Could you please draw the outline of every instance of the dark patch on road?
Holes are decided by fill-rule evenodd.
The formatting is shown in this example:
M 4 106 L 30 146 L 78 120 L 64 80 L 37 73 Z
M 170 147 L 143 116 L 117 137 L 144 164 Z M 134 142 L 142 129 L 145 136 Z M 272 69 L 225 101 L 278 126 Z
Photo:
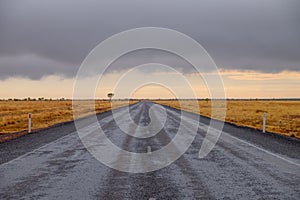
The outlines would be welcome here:
M 89 154 L 75 133 L 50 144 L 46 148 L 30 151 L 75 131 L 74 124 L 70 123 L 62 127 L 55 127 L 45 130 L 44 134 L 32 134 L 7 143 L 2 147 L 6 150 L 1 155 L 7 154 L 9 161 L 17 154 L 31 152 L 26 157 L 1 165 L 0 172 L 5 181 L 0 182 L 0 199 L 36 199 L 40 198 L 57 199 L 125 199 L 220 199 L 299 199 L 299 176 L 296 172 L 299 168 L 275 157 L 278 161 L 268 160 L 270 155 L 256 148 L 251 148 L 246 144 L 240 145 L 237 141 L 226 140 L 226 137 L 221 137 L 212 151 L 203 159 L 198 159 L 198 153 L 206 133 L 204 129 L 199 128 L 195 139 L 184 155 L 167 167 L 153 172 L 134 174 L 122 172 L 110 168 L 99 162 Z M 109 112 L 97 116 L 105 133 L 110 140 L 121 148 L 133 152 L 146 153 L 149 146 L 152 151 L 160 149 L 171 141 L 176 134 L 181 120 L 178 110 L 167 108 L 167 121 L 164 128 L 154 136 L 147 138 L 135 138 L 121 131 Z M 259 133 L 251 129 L 241 129 L 226 123 L 224 129 L 230 134 L 245 141 L 248 141 L 271 152 L 277 152 L 277 148 L 285 151 L 279 153 L 289 158 L 292 154 L 296 160 L 300 157 L 289 151 L 299 152 L 299 143 L 293 140 L 289 140 L 283 137 L 275 137 Z M 150 120 L 148 113 L 152 103 L 143 102 L 130 107 L 133 120 L 142 125 L 148 124 Z M 6 151 L 11 150 L 9 144 L 21 150 L 16 154 Z M 87 118 L 80 124 L 88 126 L 94 121 Z M 210 119 L 201 117 L 200 122 L 208 124 Z M 194 120 L 198 117 L 194 114 L 184 113 Z M 290 144 L 290 147 L 276 146 L 281 140 L 284 145 Z M 118 160 L 125 161 L 131 158 L 123 158 L 119 155 Z M 289 166 L 290 172 L 282 168 Z M 131 133 L 135 131 L 136 127 L 132 126 Z M 19 173 L 19 167 L 26 169 Z M 110 117 L 105 120 L 101 121 L 104 117 Z M 191 131 L 187 126 L 186 131 Z M 29 147 L 23 146 L 30 143 Z
M 278 154 L 284 155 L 288 157 L 294 158 L 300 160 L 300 140 L 296 138 L 289 137 L 278 134 L 266 132 L 267 133 L 262 133 L 262 131 L 255 129 L 247 127 L 240 126 L 225 122 L 224 124 L 223 131 L 229 134 L 242 140 L 246 141 L 262 148 Z M 160 105 L 166 108 L 174 111 L 179 114 L 183 112 L 191 118 L 196 120 L 199 116 L 199 115 L 185 111 L 179 110 L 168 106 Z M 200 116 L 200 122 L 205 123 L 203 124 L 209 125 L 212 119 L 204 116 Z M 213 120 L 217 123 L 223 123 L 217 120 Z

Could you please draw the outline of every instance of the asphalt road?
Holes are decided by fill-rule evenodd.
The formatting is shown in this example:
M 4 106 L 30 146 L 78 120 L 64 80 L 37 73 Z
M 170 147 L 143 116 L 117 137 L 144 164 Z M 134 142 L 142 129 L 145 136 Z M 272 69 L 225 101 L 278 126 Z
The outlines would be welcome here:
M 81 142 L 73 123 L 64 124 L 54 127 L 7 142 L 0 144 L 0 199 L 300 199 L 300 141 L 270 134 L 263 134 L 256 130 L 225 124 L 222 134 L 213 150 L 204 158 L 199 159 L 198 152 L 205 136 L 209 119 L 202 117 L 199 123 L 197 134 L 193 142 L 187 150 L 178 160 L 166 167 L 153 172 L 141 173 L 128 173 L 119 171 L 106 166 L 93 157 Z M 124 150 L 139 153 L 149 153 L 149 146 L 152 152 L 159 150 L 169 143 L 175 137 L 180 121 L 180 111 L 165 107 L 167 118 L 163 128 L 157 134 L 147 138 L 138 138 L 124 133 L 115 122 L 110 112 L 98 115 L 99 122 L 110 141 Z M 138 124 L 146 126 L 151 123 L 149 109 L 153 104 L 149 102 L 141 102 L 130 107 L 130 113 L 133 120 Z M 95 123 L 87 117 L 81 121 L 81 129 L 90 133 L 95 132 Z M 189 123 L 197 123 L 195 114 L 186 113 Z M 129 120 L 121 117 L 125 124 Z M 115 113 L 124 112 L 122 108 Z M 189 127 L 185 127 L 185 131 L 189 132 Z M 137 129 L 131 129 L 133 135 Z M 135 163 L 143 167 L 141 163 Z M 123 162 L 131 162 L 127 160 Z

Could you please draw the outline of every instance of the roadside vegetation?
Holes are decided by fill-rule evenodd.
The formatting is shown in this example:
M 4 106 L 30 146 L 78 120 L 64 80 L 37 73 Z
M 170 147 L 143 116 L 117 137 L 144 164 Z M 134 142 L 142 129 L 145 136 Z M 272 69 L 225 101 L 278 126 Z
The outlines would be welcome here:
M 288 136 L 300 138 L 300 101 L 266 100 L 228 100 L 226 108 L 226 117 L 225 121 L 238 125 L 256 128 L 262 130 L 262 125 L 263 113 L 266 112 L 267 116 L 266 131 L 276 133 L 283 134 Z M 160 100 L 154 101 L 157 103 L 184 110 L 203 115 L 204 116 L 211 117 L 211 102 L 209 99 L 206 99 L 198 101 L 199 107 L 199 111 L 191 105 L 193 105 L 190 100 L 183 100 L 180 108 L 179 101 L 173 100 Z M 218 119 L 218 116 L 214 118 Z
M 266 112 L 267 116 L 266 131 L 276 133 L 283 134 L 288 136 L 300 138 L 300 101 L 264 100 L 228 100 L 226 108 L 226 121 L 238 125 L 250 127 L 262 130 L 262 123 L 263 113 Z M 28 113 L 32 113 L 32 127 L 33 131 L 64 122 L 73 120 L 72 101 L 67 99 L 58 99 L 54 100 L 41 98 L 35 99 L 26 98 L 21 100 L 20 99 L 0 100 L 0 140 L 1 142 L 1 137 L 16 133 L 16 132 L 26 134 L 28 126 Z M 200 114 L 204 116 L 211 117 L 211 101 L 208 99 L 198 100 L 199 110 L 193 107 L 191 100 L 181 100 L 182 104 L 180 108 L 178 100 L 155 100 L 154 102 L 176 108 Z M 127 105 L 128 101 L 113 100 L 113 102 L 109 96 L 109 100 L 95 100 L 95 109 L 90 109 L 90 105 L 93 101 L 82 101 L 78 104 L 80 113 L 80 117 L 84 117 L 93 114 L 95 110 L 98 114 L 110 110 L 112 103 L 114 108 Z M 138 101 L 131 100 L 130 104 L 137 102 Z M 218 119 L 218 115 L 214 118 Z
M 5 100 L 0 101 L 0 136 L 3 135 L 22 131 L 26 131 L 28 127 L 28 113 L 31 113 L 32 117 L 32 129 L 35 130 L 48 127 L 59 123 L 73 120 L 72 101 L 63 99 L 54 100 L 46 99 L 28 99 L 20 100 L 13 99 L 3 101 Z M 115 100 L 112 102 L 109 100 L 95 100 L 95 109 L 90 109 L 90 106 L 93 101 L 81 101 L 77 106 L 79 106 L 78 110 L 81 112 L 80 117 L 82 117 L 90 115 L 96 111 L 96 113 L 101 113 L 107 111 L 111 109 L 111 105 L 113 102 L 113 107 L 115 108 L 127 105 L 128 101 L 121 101 Z M 131 104 L 137 101 L 130 101 Z

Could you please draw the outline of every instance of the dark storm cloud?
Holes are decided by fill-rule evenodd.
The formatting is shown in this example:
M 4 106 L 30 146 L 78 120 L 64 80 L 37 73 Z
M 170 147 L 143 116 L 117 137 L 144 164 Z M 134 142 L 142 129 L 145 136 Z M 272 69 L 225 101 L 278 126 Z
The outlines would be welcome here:
M 151 49 L 144 49 L 142 50 L 136 50 L 128 53 L 122 56 L 121 56 L 117 59 L 107 68 L 106 72 L 112 72 L 117 71 L 120 69 L 129 69 L 136 66 L 142 65 L 148 63 L 158 63 L 160 64 L 169 66 L 181 72 L 186 73 L 190 73 L 197 72 L 191 64 L 184 59 L 177 55 L 163 50 Z M 159 66 L 155 67 L 155 65 L 150 65 L 147 67 L 141 67 L 140 70 L 146 73 L 156 72 L 160 72 L 164 70 L 160 67 Z M 170 70 L 166 69 L 165 69 L 166 72 L 170 72 Z
M 123 0 L 113 1 L 92 1 L 28 0 L 21 1 L 5 0 L 0 2 L 0 67 L 1 71 L 0 78 L 6 78 L 12 76 L 25 76 L 33 79 L 37 79 L 50 74 L 60 74 L 66 76 L 74 76 L 80 64 L 85 57 L 97 44 L 113 34 L 132 28 L 148 26 L 156 26 L 174 29 L 189 35 L 203 45 L 216 62 L 218 66 L 226 69 L 257 70 L 267 72 L 278 72 L 284 70 L 300 70 L 300 14 L 299 10 L 300 4 L 298 0 L 231 0 L 225 1 L 221 0 L 203 1 L 198 0 L 182 1 L 169 0 L 165 1 L 158 0 L 146 1 Z M 159 60 L 166 60 L 171 59 L 167 54 L 164 59 L 159 57 L 163 55 L 155 55 L 147 54 Z M 189 73 L 188 69 L 183 66 L 182 71 Z M 128 61 L 128 66 L 132 64 L 132 56 Z M 138 63 L 142 63 L 141 58 L 136 58 Z M 123 68 L 126 64 L 120 65 L 116 67 Z
M 35 55 L 29 55 L 27 54 L 25 55 L 9 57 L 8 56 L 4 57 L 1 57 L 0 61 L 1 71 L 0 75 L 0 79 L 4 79 L 12 77 L 22 77 L 29 78 L 34 80 L 38 80 L 44 76 L 51 75 L 57 75 L 65 77 L 72 77 L 76 75 L 76 66 L 68 64 L 68 63 L 57 62 L 53 60 L 47 58 L 39 57 Z

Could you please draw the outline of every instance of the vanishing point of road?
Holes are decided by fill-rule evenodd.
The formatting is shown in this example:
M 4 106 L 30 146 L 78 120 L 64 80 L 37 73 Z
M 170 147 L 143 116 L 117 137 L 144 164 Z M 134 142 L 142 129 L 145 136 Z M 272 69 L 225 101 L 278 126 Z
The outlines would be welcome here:
M 221 135 L 214 149 L 205 157 L 200 159 L 198 153 L 207 129 L 210 119 L 201 116 L 197 134 L 193 142 L 188 149 L 178 160 L 166 167 L 153 172 L 141 173 L 131 173 L 121 172 L 106 166 L 92 156 L 82 143 L 76 131 L 74 123 L 66 123 L 30 134 L 17 139 L 5 142 L 0 144 L 0 199 L 130 199 L 158 199 L 294 199 L 300 199 L 300 144 L 299 140 L 267 133 L 264 134 L 257 130 L 225 124 Z M 169 143 L 176 134 L 180 121 L 180 111 L 164 106 L 167 116 L 167 120 L 162 130 L 154 136 L 147 138 L 137 138 L 122 132 L 114 120 L 111 111 L 97 115 L 100 124 L 108 138 L 116 145 L 125 150 L 140 153 L 146 153 L 151 147 L 151 151 L 156 151 Z M 140 102 L 130 106 L 131 117 L 138 125 L 145 126 L 150 123 L 149 110 L 154 104 L 150 102 Z M 95 125 L 87 118 L 83 118 L 81 124 L 85 124 L 83 129 L 92 132 Z M 195 120 L 195 114 L 188 114 L 191 121 Z M 122 112 L 122 107 L 115 112 Z

